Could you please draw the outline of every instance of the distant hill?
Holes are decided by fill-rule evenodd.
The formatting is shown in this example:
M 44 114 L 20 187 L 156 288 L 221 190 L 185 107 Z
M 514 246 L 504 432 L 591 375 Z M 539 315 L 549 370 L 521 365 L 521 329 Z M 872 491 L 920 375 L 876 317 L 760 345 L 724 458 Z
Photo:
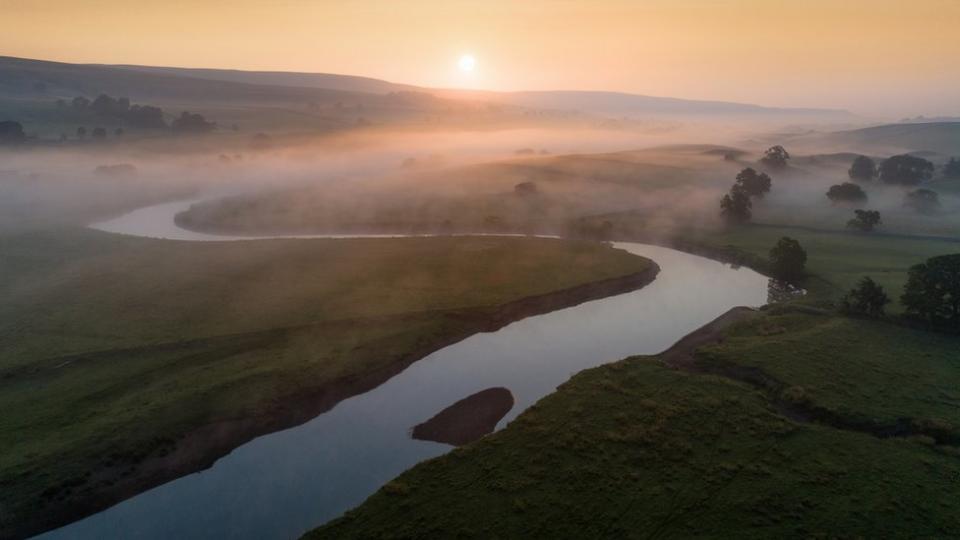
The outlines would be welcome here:
M 370 97 L 370 95 L 331 89 L 254 84 L 182 76 L 173 74 L 155 73 L 109 66 L 74 64 L 7 57 L 0 57 L 0 94 L 17 97 L 68 96 L 84 95 L 94 97 L 101 93 L 130 97 L 140 102 L 155 100 L 217 101 L 244 101 L 251 102 L 274 101 L 294 101 L 305 102 L 312 99 L 342 99 L 352 97 Z
M 102 93 L 130 98 L 134 103 L 158 105 L 175 112 L 183 109 L 214 113 L 221 124 L 236 123 L 263 129 L 281 121 L 278 109 L 283 109 L 283 125 L 297 124 L 308 130 L 323 116 L 344 123 L 371 119 L 375 122 L 461 120 L 468 126 L 478 121 L 529 123 L 545 118 L 563 121 L 570 115 L 553 113 L 575 111 L 590 116 L 649 118 L 660 117 L 715 119 L 724 122 L 744 119 L 799 124 L 849 121 L 851 114 L 840 110 L 762 107 L 750 104 L 657 97 L 613 92 L 571 91 L 502 92 L 423 88 L 364 77 L 333 74 L 160 67 L 122 65 L 75 64 L 0 56 L 0 113 L 31 123 L 31 130 L 60 133 L 57 116 L 48 110 L 50 102 L 82 95 L 92 99 Z M 258 117 L 239 112 L 241 108 L 259 110 Z M 524 116 L 531 109 L 549 114 Z M 475 107 L 485 103 L 502 105 L 497 108 Z
M 853 130 L 834 132 L 817 137 L 818 141 L 843 149 L 870 151 L 882 153 L 903 152 L 934 152 L 944 155 L 960 155 L 960 122 L 926 122 L 907 124 L 889 124 Z
M 783 115 L 828 117 L 833 119 L 850 118 L 853 114 L 842 110 L 806 108 L 780 108 L 730 102 L 696 100 L 649 96 L 616 92 L 584 91 L 542 91 L 500 92 L 431 88 L 395 83 L 372 78 L 338 74 L 267 71 L 253 71 L 120 65 L 114 67 L 154 74 L 162 74 L 259 85 L 305 87 L 380 94 L 396 92 L 420 92 L 431 93 L 439 97 L 488 101 L 535 109 L 566 110 L 613 116 L 636 115 L 706 115 L 715 114 L 738 115 Z
M 221 81 L 260 85 L 317 88 L 354 92 L 360 92 L 380 94 L 405 91 L 422 91 L 425 89 L 409 85 L 404 85 L 367 77 L 320 73 L 309 73 L 274 71 L 252 71 L 194 68 L 160 67 L 128 65 L 101 66 L 104 67 L 115 67 L 147 73 L 179 76 Z
M 809 115 L 847 117 L 852 116 L 849 112 L 841 110 L 802 108 L 778 108 L 731 102 L 694 100 L 665 97 L 657 97 L 615 92 L 585 91 L 532 91 L 504 93 L 493 99 L 510 104 L 534 108 L 580 110 L 601 113 L 609 115 L 640 115 L 644 114 L 677 115 L 743 114 L 758 115 L 771 114 L 780 115 Z

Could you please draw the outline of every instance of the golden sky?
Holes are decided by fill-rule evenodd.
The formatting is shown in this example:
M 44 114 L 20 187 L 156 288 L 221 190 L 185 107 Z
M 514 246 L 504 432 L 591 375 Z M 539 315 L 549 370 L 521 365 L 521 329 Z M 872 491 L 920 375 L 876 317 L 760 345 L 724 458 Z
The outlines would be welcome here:
M 625 91 L 653 95 L 751 102 L 768 105 L 841 107 L 875 115 L 960 114 L 960 0 L 579 0 L 398 0 L 394 1 L 222 0 L 0 0 L 0 54 L 65 61 L 327 72 L 363 75 L 419 85 L 497 89 L 580 89 Z M 476 57 L 476 71 L 467 74 L 456 67 L 464 53 Z

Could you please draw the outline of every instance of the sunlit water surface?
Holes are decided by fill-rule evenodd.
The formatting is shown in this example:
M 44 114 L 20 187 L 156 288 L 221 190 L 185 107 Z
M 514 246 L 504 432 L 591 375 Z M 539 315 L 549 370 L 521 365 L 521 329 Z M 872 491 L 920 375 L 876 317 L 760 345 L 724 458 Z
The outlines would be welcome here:
M 498 430 L 578 371 L 637 354 L 656 354 L 734 306 L 760 306 L 767 301 L 767 278 L 754 272 L 662 247 L 632 243 L 616 243 L 615 247 L 655 260 L 662 270 L 654 282 L 640 290 L 518 321 L 495 332 L 474 335 L 422 359 L 376 389 L 343 401 L 331 410 L 298 427 L 262 436 L 234 450 L 207 470 L 176 479 L 87 518 L 41 536 L 50 539 L 73 538 L 293 538 L 353 508 L 389 480 L 419 462 L 451 450 L 448 445 L 410 439 L 409 429 L 456 401 L 488 387 L 506 387 L 515 395 L 516 405 L 498 425 Z M 92 226 L 103 231 L 184 240 L 221 240 L 226 238 L 176 228 L 171 217 L 190 204 L 180 202 L 150 207 Z

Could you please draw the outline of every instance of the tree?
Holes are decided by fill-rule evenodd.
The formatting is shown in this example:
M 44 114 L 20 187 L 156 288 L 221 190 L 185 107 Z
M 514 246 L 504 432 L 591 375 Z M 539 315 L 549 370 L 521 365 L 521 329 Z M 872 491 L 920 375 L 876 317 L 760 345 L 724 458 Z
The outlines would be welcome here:
M 877 167 L 873 159 L 866 156 L 860 155 L 855 158 L 848 172 L 849 178 L 853 180 L 866 181 L 870 181 L 877 177 Z
M 859 185 L 849 182 L 845 182 L 841 184 L 831 186 L 825 196 L 835 203 L 863 202 L 867 200 L 867 195 Z
M 101 94 L 90 104 L 90 108 L 99 115 L 104 116 L 123 118 L 127 113 L 130 107 L 130 102 L 128 98 L 121 98 L 115 99 L 105 94 Z
M 807 258 L 806 252 L 801 246 L 797 240 L 789 237 L 782 237 L 770 251 L 769 256 L 771 272 L 773 277 L 782 281 L 793 282 L 797 281 L 803 277 L 805 273 L 805 265 Z
M 745 168 L 736 177 L 736 185 L 739 185 L 749 196 L 761 198 L 770 191 L 772 184 L 771 178 L 766 173 L 759 173 L 752 168 Z
M 123 136 L 124 132 L 124 129 L 121 127 L 117 127 L 114 131 L 114 135 L 117 137 L 119 137 Z
M 93 139 L 101 140 L 105 139 L 107 135 L 107 130 L 103 127 L 95 127 L 90 134 Z
M 890 298 L 886 294 L 882 286 L 879 285 L 869 277 L 865 277 L 861 279 L 856 287 L 848 292 L 841 300 L 841 309 L 848 313 L 863 315 L 878 318 L 884 315 L 885 306 L 890 302 Z
M 72 100 L 71 104 L 74 109 L 83 110 L 87 109 L 91 103 L 90 100 L 82 96 L 77 96 Z
M 943 324 L 960 331 L 960 253 L 930 258 L 924 263 L 911 267 L 901 300 L 907 314 L 920 317 L 934 324 Z
M 944 165 L 943 170 L 943 177 L 950 179 L 960 179 L 960 159 L 955 157 L 951 157 L 948 162 Z
M 854 211 L 855 213 L 855 218 L 848 221 L 847 223 L 847 227 L 864 232 L 869 232 L 882 223 L 879 211 L 858 209 Z
M 879 170 L 879 176 L 882 181 L 889 184 L 914 185 L 933 177 L 934 165 L 929 161 L 925 159 L 907 154 L 903 154 L 890 157 L 881 164 Z
M 765 165 L 772 168 L 777 169 L 785 168 L 790 157 L 789 153 L 785 150 L 783 146 L 777 145 L 766 150 L 764 155 L 760 161 Z
M 722 216 L 732 223 L 744 223 L 749 221 L 752 216 L 752 204 L 749 196 L 743 188 L 736 184 L 731 189 L 729 193 L 723 196 L 720 204 Z
M 18 121 L 6 120 L 4 121 L 0 121 L 0 144 L 18 144 L 23 142 L 26 140 L 26 136 L 23 130 L 23 126 Z
M 917 189 L 906 194 L 904 202 L 904 206 L 912 209 L 920 213 L 929 214 L 936 213 L 940 207 L 939 195 L 934 191 L 926 189 Z
M 206 133 L 216 129 L 216 123 L 207 121 L 201 114 L 186 112 L 182 112 L 180 117 L 176 118 L 173 122 L 171 126 L 174 131 L 180 133 Z
M 150 106 L 133 105 L 128 111 L 125 116 L 126 121 L 129 126 L 145 128 L 167 128 L 164 118 L 162 108 Z
M 87 132 L 86 128 L 82 126 L 81 126 L 77 128 L 76 133 L 78 139 L 82 140 L 86 138 Z

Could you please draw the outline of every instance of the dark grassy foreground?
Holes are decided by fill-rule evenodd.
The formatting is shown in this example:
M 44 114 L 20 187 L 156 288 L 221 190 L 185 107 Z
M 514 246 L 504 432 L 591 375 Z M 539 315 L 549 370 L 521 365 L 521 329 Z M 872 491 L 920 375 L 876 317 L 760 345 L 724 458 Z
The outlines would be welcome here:
M 302 422 L 344 398 L 376 386 L 417 359 L 446 344 L 524 316 L 637 287 L 652 279 L 656 268 L 644 259 L 597 244 L 521 238 L 436 238 L 193 243 L 132 238 L 81 230 L 0 237 L 0 412 L 0 537 L 21 536 L 63 523 L 176 476 L 199 469 L 253 436 Z
M 671 369 L 655 357 L 636 357 L 582 372 L 530 409 L 504 430 L 418 466 L 386 485 L 359 508 L 309 535 L 313 538 L 636 538 L 687 537 L 772 538 L 799 537 L 954 537 L 960 534 L 960 449 L 954 444 L 937 444 L 935 438 L 910 431 L 933 422 L 954 435 L 960 422 L 959 340 L 878 323 L 833 317 L 788 313 L 763 315 L 733 326 L 725 343 L 700 349 L 693 372 Z M 907 428 L 896 434 L 871 433 L 872 425 L 863 418 L 876 419 L 878 425 L 905 417 Z M 832 421 L 848 421 L 848 427 L 812 421 L 818 407 L 833 412 Z

